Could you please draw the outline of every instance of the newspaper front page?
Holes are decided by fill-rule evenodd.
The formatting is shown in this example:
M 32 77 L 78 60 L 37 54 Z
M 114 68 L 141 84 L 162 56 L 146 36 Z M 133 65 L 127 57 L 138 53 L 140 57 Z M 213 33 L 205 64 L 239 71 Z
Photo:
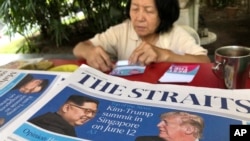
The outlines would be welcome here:
M 141 82 L 125 80 L 125 79 L 108 75 L 85 65 L 82 65 L 55 89 L 49 92 L 30 109 L 25 112 L 23 116 L 16 120 L 15 125 L 12 124 L 8 131 L 9 135 L 4 136 L 4 141 L 20 141 L 24 140 L 41 141 L 83 141 L 87 140 L 96 141 L 137 141 L 138 137 L 145 136 L 157 137 L 159 133 L 157 125 L 161 122 L 160 115 L 170 112 L 185 112 L 200 116 L 204 122 L 204 127 L 200 141 L 229 141 L 230 133 L 229 129 L 231 125 L 236 125 L 249 124 L 250 118 L 250 100 L 249 90 L 236 90 L 216 89 L 197 87 L 172 85 L 168 84 L 153 84 Z M 85 119 L 82 117 L 82 123 L 77 125 L 67 124 L 65 120 L 61 120 L 63 113 L 65 114 L 71 110 L 82 110 L 82 113 L 93 115 L 92 119 Z M 68 98 L 74 96 L 86 97 L 99 102 L 97 110 L 92 110 L 84 108 L 71 102 L 67 102 Z M 40 121 L 47 124 L 39 124 Z M 75 116 L 78 114 L 70 114 Z M 50 115 L 54 118 L 49 118 Z
M 8 126 L 17 119 L 30 108 L 45 95 L 48 91 L 61 82 L 64 78 L 68 76 L 67 73 L 58 73 L 39 71 L 18 70 L 12 69 L 0 69 L 0 136 L 2 136 L 1 132 L 10 127 Z

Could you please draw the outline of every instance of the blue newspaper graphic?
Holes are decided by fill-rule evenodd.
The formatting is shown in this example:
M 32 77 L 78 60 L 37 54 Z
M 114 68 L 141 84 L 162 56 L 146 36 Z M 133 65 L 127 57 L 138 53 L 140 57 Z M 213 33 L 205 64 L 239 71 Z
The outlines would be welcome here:
M 15 131 L 15 135 L 16 134 L 26 139 L 34 141 L 38 141 L 41 139 L 37 139 L 31 135 L 33 134 L 27 135 L 26 131 L 32 131 L 39 134 L 40 138 L 51 138 L 62 141 L 65 140 L 70 141 L 74 141 L 78 139 L 84 140 L 101 141 L 104 139 L 108 141 L 134 141 L 137 137 L 142 136 L 156 136 L 160 133 L 157 125 L 160 121 L 160 114 L 175 111 L 183 111 L 165 107 L 155 107 L 143 105 L 129 103 L 116 100 L 110 100 L 104 97 L 95 97 L 95 94 L 81 92 L 69 87 L 66 87 L 48 103 L 34 115 L 30 119 L 44 114 L 48 112 L 56 112 L 59 108 L 66 100 L 70 95 L 75 94 L 87 96 L 96 99 L 100 102 L 98 110 L 99 111 L 95 118 L 88 122 L 83 125 L 75 127 L 77 135 L 75 138 L 68 136 L 63 135 L 59 137 L 57 133 L 54 135 L 49 131 L 44 130 L 37 126 L 27 123 L 23 124 L 20 128 Z M 229 126 L 232 124 L 242 124 L 242 121 L 223 117 L 190 111 L 185 111 L 187 112 L 201 116 L 205 122 L 205 126 L 202 139 L 199 141 L 216 141 L 214 140 L 223 141 L 229 141 Z
M 164 122 L 165 125 L 174 124 L 162 118 L 162 115 L 173 112 L 187 113 L 192 115 L 192 121 L 194 117 L 199 117 L 201 122 L 195 121 L 195 125 L 198 125 L 200 129 L 196 127 L 189 128 L 200 130 L 199 135 L 201 135 L 200 141 L 230 141 L 230 125 L 243 125 L 249 124 L 250 119 L 249 90 L 229 90 L 205 88 L 164 84 L 153 84 L 128 80 L 121 78 L 105 74 L 99 71 L 85 65 L 75 71 L 75 72 L 56 88 L 50 91 L 47 95 L 43 97 L 42 102 L 38 101 L 34 108 L 27 111 L 24 115 L 28 115 L 21 121 L 18 126 L 13 125 L 11 132 L 6 141 L 18 140 L 30 140 L 34 141 L 47 140 L 62 140 L 73 141 L 77 140 L 106 141 L 139 141 L 140 137 L 155 137 L 162 136 L 164 132 L 161 126 Z M 30 111 L 35 109 L 35 112 Z
M 0 89 L 0 130 L 6 126 L 9 125 L 7 124 L 13 120 L 14 120 L 28 108 L 38 99 L 43 96 L 44 93 L 51 87 L 50 84 L 56 79 L 57 75 L 33 73 L 24 73 L 16 72 L 9 75 L 7 75 L 0 80 L 1 85 L 3 86 L 3 83 L 6 83 L 4 88 Z M 7 78 L 11 78 L 9 79 L 7 81 Z M 0 71 L 3 72 L 5 71 Z

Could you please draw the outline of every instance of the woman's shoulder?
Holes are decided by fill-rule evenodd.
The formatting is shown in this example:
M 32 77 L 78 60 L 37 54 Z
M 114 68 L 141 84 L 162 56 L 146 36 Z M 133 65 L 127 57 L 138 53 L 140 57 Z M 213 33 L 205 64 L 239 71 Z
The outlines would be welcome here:
M 131 21 L 128 19 L 127 19 L 122 22 L 118 24 L 111 26 L 111 28 L 118 29 L 127 29 L 131 27 L 132 27 Z
M 174 32 L 185 32 L 185 28 L 189 26 L 185 25 L 180 25 L 174 24 L 171 31 Z
M 121 23 L 111 27 L 110 30 L 117 35 L 118 35 L 123 37 L 127 35 L 128 36 L 130 36 L 134 38 L 138 38 L 136 33 L 135 32 L 133 28 L 133 26 L 130 20 L 128 19 L 126 20 Z
M 189 36 L 197 33 L 193 28 L 187 25 L 178 25 L 174 24 L 172 28 L 169 32 L 163 34 L 173 37 L 172 36 L 174 37 Z
M 167 31 L 160 34 L 162 36 L 175 36 L 175 34 L 178 34 L 184 31 L 180 25 L 176 25 L 174 24 L 171 28 L 171 29 Z
M 188 25 L 179 25 L 175 24 L 174 26 L 173 24 L 173 28 L 175 32 L 179 32 L 190 33 L 196 32 L 196 30 L 192 27 Z

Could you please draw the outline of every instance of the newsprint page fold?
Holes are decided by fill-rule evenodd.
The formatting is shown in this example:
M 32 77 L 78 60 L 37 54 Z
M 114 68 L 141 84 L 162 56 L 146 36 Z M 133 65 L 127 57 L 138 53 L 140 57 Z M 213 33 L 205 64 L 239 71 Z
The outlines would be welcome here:
M 197 87 L 172 85 L 168 84 L 153 84 L 127 80 L 106 74 L 85 65 L 82 65 L 65 80 L 41 97 L 36 102 L 31 104 L 32 108 L 29 108 L 2 130 L 0 134 L 3 141 L 85 141 L 135 141 L 142 136 L 158 136 L 159 130 L 157 126 L 161 121 L 160 116 L 165 113 L 174 112 L 183 112 L 197 115 L 203 119 L 204 123 L 204 127 L 202 131 L 202 137 L 198 140 L 203 141 L 229 141 L 230 133 L 229 129 L 231 125 L 241 125 L 249 124 L 250 118 L 250 97 L 249 90 L 234 90 L 216 89 Z M 79 104 L 83 98 L 86 101 L 83 105 Z M 16 97 L 19 95 L 14 93 L 12 97 Z M 19 98 L 15 98 L 15 101 L 19 101 Z M 22 98 L 22 101 L 29 101 Z M 79 116 L 84 114 L 89 116 Z

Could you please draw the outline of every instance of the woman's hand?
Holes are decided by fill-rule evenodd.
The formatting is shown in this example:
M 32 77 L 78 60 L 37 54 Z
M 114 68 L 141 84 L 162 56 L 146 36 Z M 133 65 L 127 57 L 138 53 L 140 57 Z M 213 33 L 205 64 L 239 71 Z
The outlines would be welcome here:
M 102 47 L 98 46 L 93 48 L 92 47 L 91 51 L 89 51 L 88 57 L 86 59 L 87 64 L 92 67 L 102 71 L 105 72 L 109 71 L 113 69 L 113 65 L 108 54 L 104 51 Z
M 109 56 L 104 49 L 100 46 L 96 46 L 96 47 L 89 41 L 84 41 L 86 42 L 82 42 L 78 44 L 77 44 L 73 51 L 74 55 L 78 58 L 85 59 L 88 65 L 94 68 L 102 71 L 105 72 L 112 70 L 114 66 Z
M 138 63 L 142 65 L 146 65 L 150 64 L 154 62 L 162 62 L 167 60 L 168 59 L 168 55 L 167 54 L 171 53 L 171 51 L 164 49 L 159 48 L 151 44 L 144 41 L 134 50 L 129 59 L 129 61 L 131 64 Z
M 151 63 L 166 62 L 180 62 L 185 63 L 183 62 L 192 63 L 209 63 L 210 61 L 210 59 L 205 55 L 200 55 L 182 54 L 184 55 L 177 54 L 167 49 L 163 49 L 150 44 L 144 41 L 134 50 L 129 59 L 130 64 L 139 63 L 142 65 L 147 65 Z

